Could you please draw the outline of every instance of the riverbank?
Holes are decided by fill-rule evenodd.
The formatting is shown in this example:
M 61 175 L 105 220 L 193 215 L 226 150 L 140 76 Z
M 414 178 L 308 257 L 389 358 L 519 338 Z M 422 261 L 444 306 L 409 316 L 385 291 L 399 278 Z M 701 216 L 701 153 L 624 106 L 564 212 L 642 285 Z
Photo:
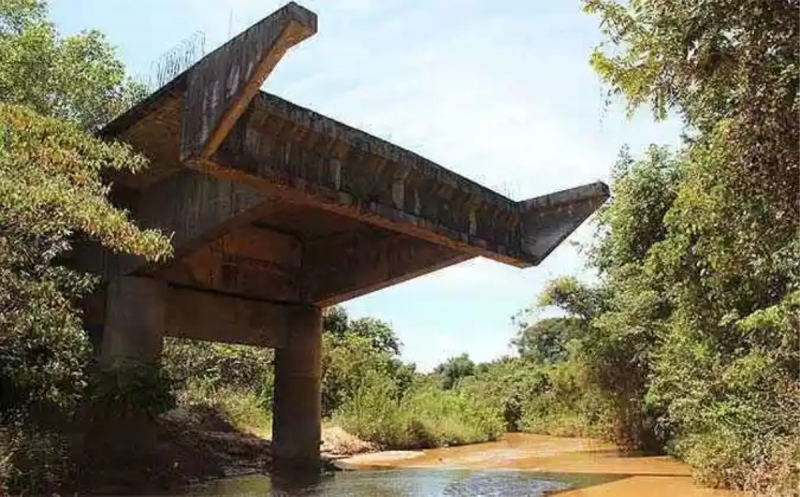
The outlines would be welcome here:
M 172 442 L 191 443 L 211 454 L 217 463 L 218 471 L 208 475 L 208 478 L 228 477 L 253 473 L 268 473 L 271 467 L 271 433 L 267 430 L 236 427 L 224 420 L 216 411 L 195 406 L 190 408 L 181 407 L 163 414 L 159 417 L 158 424 L 172 433 Z M 340 459 L 366 453 L 375 453 L 380 450 L 377 445 L 360 439 L 337 426 L 322 426 L 320 453 L 324 463 L 332 469 L 331 462 Z
M 492 471 L 510 470 L 537 473 L 544 479 L 560 481 L 570 485 L 571 489 L 561 495 L 574 497 L 583 496 L 637 496 L 642 495 L 672 497 L 677 495 L 691 497 L 736 497 L 746 495 L 739 492 L 703 488 L 693 484 L 690 468 L 685 464 L 668 456 L 625 455 L 612 444 L 592 439 L 514 433 L 504 435 L 499 441 L 465 446 L 415 451 L 389 451 L 358 455 L 337 462 L 345 469 L 418 469 Z
M 422 450 L 378 450 L 377 446 L 359 439 L 337 426 L 323 427 L 321 452 L 327 468 L 357 471 L 334 472 L 301 487 L 304 495 L 372 495 L 375 488 L 402 489 L 404 485 L 424 490 L 422 494 L 402 491 L 397 495 L 438 495 L 441 489 L 457 488 L 461 495 L 470 495 L 476 485 L 496 487 L 522 492 L 526 495 L 549 495 L 552 491 L 567 496 L 647 496 L 732 497 L 745 494 L 697 487 L 693 484 L 689 466 L 667 456 L 625 455 L 612 444 L 589 438 L 572 438 L 516 433 L 506 434 L 495 442 Z M 154 441 L 146 457 L 137 456 L 123 461 L 110 454 L 89 473 L 83 473 L 76 489 L 89 494 L 191 494 L 199 488 L 206 495 L 231 495 L 246 489 L 262 494 L 276 485 L 269 476 L 271 462 L 271 443 L 266 433 L 249 432 L 228 423 L 212 410 L 196 407 L 175 409 L 159 416 Z
M 205 406 L 191 406 L 172 409 L 155 418 L 134 423 L 128 420 L 105 424 L 96 423 L 86 427 L 75 426 L 73 430 L 57 433 L 38 432 L 29 434 L 35 438 L 25 444 L 25 460 L 19 468 L 28 485 L 19 485 L 25 492 L 39 494 L 44 489 L 48 494 L 75 493 L 95 495 L 147 495 L 179 492 L 198 484 L 252 475 L 269 476 L 272 464 L 270 431 L 263 426 L 253 428 L 232 424 L 221 412 Z M 338 459 L 379 450 L 377 446 L 359 439 L 336 426 L 326 426 L 322 428 L 321 453 L 324 471 L 339 470 L 332 463 Z M 4 456 L 4 449 L 12 447 L 6 432 L 0 431 L 0 463 Z M 59 467 L 52 467 L 51 460 L 58 463 Z M 5 494 L 0 486 L 0 496 Z

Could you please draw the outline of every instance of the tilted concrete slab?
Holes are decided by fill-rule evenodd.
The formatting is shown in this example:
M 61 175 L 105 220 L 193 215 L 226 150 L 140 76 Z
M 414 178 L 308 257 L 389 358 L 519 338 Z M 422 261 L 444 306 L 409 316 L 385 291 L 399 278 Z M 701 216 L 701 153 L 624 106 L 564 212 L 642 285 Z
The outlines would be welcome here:
M 178 285 L 264 301 L 330 305 L 479 255 L 522 268 L 538 264 L 607 199 L 608 187 L 599 182 L 518 203 L 405 149 L 258 89 L 272 69 L 290 47 L 316 33 L 316 15 L 292 2 L 220 47 L 101 131 L 106 138 L 125 141 L 152 159 L 151 169 L 137 175 L 115 177 L 115 195 L 121 205 L 130 209 L 140 225 L 160 229 L 172 235 L 176 258 L 166 267 L 150 266 L 139 260 L 86 250 L 80 256 L 83 266 L 110 277 L 128 274 L 148 274 Z

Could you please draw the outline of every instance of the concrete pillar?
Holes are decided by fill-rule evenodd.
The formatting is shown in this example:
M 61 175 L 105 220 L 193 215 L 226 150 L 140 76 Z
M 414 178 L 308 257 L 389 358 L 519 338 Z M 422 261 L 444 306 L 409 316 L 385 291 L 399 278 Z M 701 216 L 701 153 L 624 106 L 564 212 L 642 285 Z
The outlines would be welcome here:
M 273 468 L 278 471 L 295 471 L 318 472 L 320 468 L 321 414 L 321 345 L 322 317 L 320 308 L 303 308 L 292 311 L 289 323 L 286 346 L 275 350 L 275 376 L 273 406 Z
M 84 298 L 81 303 L 83 314 L 83 327 L 87 332 L 94 355 L 99 357 L 101 352 L 103 331 L 105 324 L 106 302 L 106 295 L 105 286 L 104 286 Z
M 101 363 L 109 367 L 120 362 L 133 362 L 148 363 L 157 361 L 163 347 L 166 311 L 166 296 L 167 286 L 166 282 L 149 278 L 133 277 L 122 277 L 114 280 L 109 284 L 106 294 L 105 324 L 101 344 Z

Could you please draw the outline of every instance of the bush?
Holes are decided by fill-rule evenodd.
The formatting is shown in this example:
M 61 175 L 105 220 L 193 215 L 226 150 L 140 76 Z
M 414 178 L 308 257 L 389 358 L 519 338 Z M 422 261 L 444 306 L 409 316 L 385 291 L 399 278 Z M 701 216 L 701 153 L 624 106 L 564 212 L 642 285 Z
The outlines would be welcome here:
M 379 377 L 390 378 L 395 388 L 392 395 L 401 395 L 413 380 L 415 370 L 397 359 L 391 349 L 376 348 L 375 337 L 365 334 L 359 334 L 353 331 L 345 331 L 337 334 L 325 332 L 323 338 L 322 377 L 322 411 L 324 418 L 333 415 L 339 408 L 350 400 L 358 388 L 364 384 L 365 379 Z M 357 322 L 372 322 L 367 320 Z M 378 330 L 385 331 L 384 327 Z
M 101 368 L 92 375 L 86 390 L 85 401 L 91 412 L 106 416 L 110 415 L 120 417 L 144 415 L 151 419 L 175 406 L 175 397 L 173 391 L 173 382 L 159 365 L 131 363 L 118 363 L 112 368 Z
M 367 377 L 352 397 L 339 410 L 334 417 L 334 423 L 339 424 L 346 430 L 366 440 L 388 448 L 421 448 L 457 445 L 495 440 L 503 430 L 503 420 L 499 410 L 465 392 L 447 391 L 427 385 L 413 387 L 401 398 L 397 393 L 396 388 L 389 378 Z
M 611 438 L 614 413 L 609 400 L 597 389 L 587 382 L 581 363 L 574 358 L 570 362 L 540 367 L 539 373 L 544 375 L 543 386 L 539 392 L 525 398 L 523 405 L 523 414 L 521 425 L 523 431 L 559 436 Z
M 162 361 L 165 372 L 175 379 L 177 402 L 180 406 L 210 408 L 235 428 L 267 436 L 271 430 L 271 414 L 274 377 L 273 372 L 274 352 L 270 349 L 251 346 L 214 343 L 205 341 L 176 338 L 168 338 L 165 343 Z
M 222 387 L 200 380 L 191 380 L 178 392 L 178 404 L 182 406 L 210 408 L 234 428 L 243 431 L 252 432 L 261 436 L 267 436 L 271 433 L 272 417 L 270 408 L 264 405 L 262 396 L 258 395 L 255 391 L 236 387 Z
M 7 427 L 0 428 L 0 494 L 7 492 L 14 495 L 36 495 L 53 494 L 73 482 L 76 472 L 76 467 L 72 458 L 70 442 L 65 435 L 42 429 L 29 429 L 24 426 Z
M 753 463 L 744 480 L 744 489 L 757 495 L 790 495 L 794 496 L 800 494 L 800 444 L 798 444 L 798 434 L 773 438 L 767 443 L 762 443 L 759 452 L 754 455 Z
M 261 392 L 271 392 L 273 381 L 273 370 L 274 352 L 270 349 L 252 346 L 227 344 L 180 338 L 166 338 L 161 361 L 165 372 L 177 381 L 184 382 L 189 380 L 200 381 L 208 387 L 245 389 Z
M 87 336 L 73 321 L 73 317 L 65 315 L 63 326 L 48 326 L 45 322 L 40 326 L 25 327 L 0 336 L 0 425 L 22 422 L 49 425 L 61 422 L 69 418 L 80 399 L 86 383 L 86 372 L 90 350 Z

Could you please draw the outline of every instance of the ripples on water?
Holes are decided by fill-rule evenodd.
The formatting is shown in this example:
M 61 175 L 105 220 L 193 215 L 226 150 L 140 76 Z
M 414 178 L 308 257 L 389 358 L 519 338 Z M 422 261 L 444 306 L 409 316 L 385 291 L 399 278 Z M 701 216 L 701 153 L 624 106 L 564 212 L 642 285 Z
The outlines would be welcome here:
M 221 496 L 269 495 L 278 497 L 291 496 L 343 496 L 362 497 L 385 496 L 389 497 L 480 496 L 539 496 L 569 488 L 567 484 L 558 481 L 542 479 L 540 475 L 516 471 L 493 471 L 399 469 L 395 470 L 364 470 L 340 472 L 322 477 L 319 481 L 313 483 L 292 481 L 272 481 L 266 476 L 253 476 L 222 480 L 192 490 L 186 495 Z

